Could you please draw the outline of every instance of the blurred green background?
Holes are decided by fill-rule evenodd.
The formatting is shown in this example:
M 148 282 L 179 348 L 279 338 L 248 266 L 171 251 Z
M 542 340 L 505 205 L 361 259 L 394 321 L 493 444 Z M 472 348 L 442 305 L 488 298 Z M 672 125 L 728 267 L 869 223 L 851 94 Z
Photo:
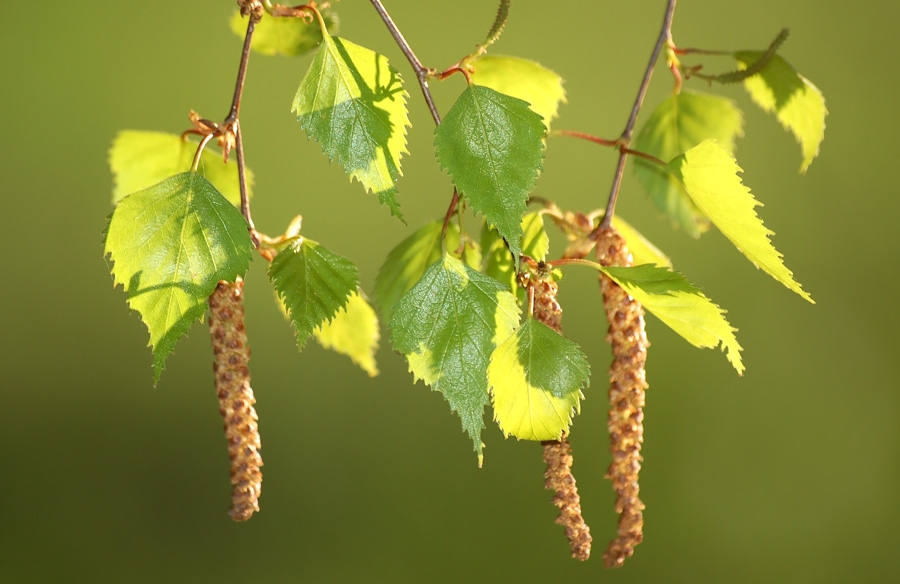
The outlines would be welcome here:
M 784 25 L 793 29 L 783 55 L 824 91 L 830 112 L 823 150 L 805 177 L 798 174 L 800 150 L 772 118 L 755 109 L 738 86 L 712 90 L 736 98 L 748 121 L 737 155 L 785 262 L 819 304 L 809 305 L 755 269 L 716 232 L 695 241 L 670 229 L 628 173 L 619 212 L 671 255 L 678 269 L 725 309 L 739 332 L 748 372 L 740 379 L 718 351 L 694 349 L 651 317 L 642 497 L 647 505 L 645 540 L 623 570 L 606 571 L 600 556 L 615 527 L 605 428 L 605 325 L 593 275 L 573 271 L 562 288 L 566 332 L 588 352 L 595 375 L 571 437 L 584 512 L 595 539 L 593 560 L 573 561 L 543 481 L 539 445 L 507 440 L 489 424 L 483 469 L 441 396 L 413 381 L 385 338 L 379 355 L 382 374 L 372 381 L 345 359 L 311 344 L 299 355 L 257 258 L 247 279 L 247 309 L 265 464 L 262 511 L 245 525 L 230 521 L 227 456 L 212 382 L 208 336 L 200 324 L 179 344 L 158 387 L 153 388 L 146 331 L 111 281 L 100 238 L 111 208 L 107 150 L 118 129 L 184 130 L 191 107 L 214 120 L 227 114 L 241 43 L 225 25 L 235 3 L 225 0 L 21 4 L 1 35 L 4 245 L 9 255 L 2 295 L 2 422 L 0 426 L 0 582 L 392 582 L 495 581 L 816 582 L 893 581 L 900 572 L 900 434 L 898 310 L 897 82 L 899 4 L 875 0 L 680 1 L 673 32 L 678 45 L 732 49 L 763 48 Z M 304 214 L 304 233 L 357 262 L 369 292 L 382 259 L 402 238 L 446 209 L 450 183 L 432 160 L 432 125 L 408 66 L 367 1 L 345 0 L 338 4 L 344 37 L 387 55 L 408 81 L 413 126 L 399 196 L 410 227 L 403 226 L 307 140 L 288 109 L 310 59 L 252 57 L 242 118 L 249 164 L 258 175 L 254 217 L 263 232 L 280 233 L 294 214 Z M 565 77 L 569 100 L 555 126 L 613 137 L 621 132 L 661 21 L 664 1 L 552 3 L 518 0 L 495 52 L 537 59 Z M 424 63 L 441 69 L 455 62 L 483 38 L 495 10 L 493 2 L 387 0 L 387 6 Z M 611 151 L 559 138 L 551 140 L 537 193 L 579 210 L 596 209 L 608 193 L 615 157 Z M 671 78 L 659 67 L 642 118 L 671 90 Z M 464 84 L 457 76 L 434 88 L 444 113 Z M 708 58 L 706 70 L 725 71 L 733 62 Z

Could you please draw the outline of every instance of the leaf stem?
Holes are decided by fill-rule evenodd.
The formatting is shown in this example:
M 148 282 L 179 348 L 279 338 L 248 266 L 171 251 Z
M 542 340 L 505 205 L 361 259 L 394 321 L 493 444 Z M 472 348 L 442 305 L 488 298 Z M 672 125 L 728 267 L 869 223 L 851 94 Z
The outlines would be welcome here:
M 603 273 L 604 268 L 601 264 L 592 261 L 579 258 L 562 258 L 546 262 L 552 269 L 559 267 L 570 265 L 578 265 L 592 268 Z
M 412 50 L 410 46 L 392 19 L 380 0 L 370 0 L 373 6 L 381 18 L 400 49 L 406 57 L 415 73 L 432 117 L 436 125 L 441 124 L 441 118 L 428 86 L 427 78 L 433 71 L 423 66 L 421 62 Z
M 611 140 L 598 137 L 584 132 L 569 130 L 556 130 L 549 133 L 548 136 L 565 136 L 577 138 L 593 142 L 604 146 L 619 147 L 619 140 Z
M 671 28 L 676 4 L 676 0 L 668 0 L 665 12 L 663 24 L 644 74 L 639 90 L 626 126 L 618 141 L 620 153 L 604 217 L 591 235 L 593 239 L 599 234 L 600 230 L 611 225 L 624 172 L 625 162 L 630 151 L 629 147 L 635 124 L 646 94 L 654 68 L 661 52 L 666 43 L 671 41 Z

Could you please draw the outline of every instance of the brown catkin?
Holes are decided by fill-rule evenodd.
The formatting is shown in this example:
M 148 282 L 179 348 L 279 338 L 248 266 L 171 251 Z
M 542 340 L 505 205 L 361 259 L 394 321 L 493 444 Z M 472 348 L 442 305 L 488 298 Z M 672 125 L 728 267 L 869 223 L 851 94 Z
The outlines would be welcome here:
M 254 405 L 255 399 L 250 383 L 248 364 L 250 355 L 244 323 L 243 281 L 239 277 L 235 283 L 221 281 L 208 300 L 210 311 L 209 323 L 214 355 L 215 386 L 220 406 L 231 463 L 232 505 L 229 514 L 236 521 L 247 521 L 259 508 L 258 499 L 261 492 L 262 475 L 260 469 L 263 463 L 259 451 L 261 445 Z
M 613 362 L 609 371 L 610 380 L 609 397 L 611 407 L 608 420 L 612 457 L 607 476 L 612 482 L 616 495 L 616 509 L 620 516 L 617 537 L 611 541 L 604 555 L 605 564 L 609 567 L 620 567 L 643 539 L 643 511 L 645 507 L 639 497 L 639 475 L 642 459 L 640 452 L 643 439 L 643 411 L 646 387 L 645 367 L 648 343 L 645 331 L 643 307 L 608 277 L 601 274 L 600 284 L 609 326 L 607 337 L 612 349 Z M 632 266 L 633 261 L 624 240 L 614 228 L 608 227 L 600 230 L 596 239 L 598 261 L 605 266 Z
M 571 470 L 573 459 L 568 439 L 564 437 L 558 441 L 542 441 L 543 459 L 548 467 L 545 473 L 545 488 L 554 491 L 553 503 L 561 510 L 556 522 L 564 527 L 572 552 L 572 557 L 582 561 L 587 560 L 590 555 L 592 539 L 589 527 L 583 519 L 576 482 Z M 534 318 L 540 322 L 561 333 L 562 310 L 557 300 L 558 285 L 550 279 L 537 281 L 534 285 Z

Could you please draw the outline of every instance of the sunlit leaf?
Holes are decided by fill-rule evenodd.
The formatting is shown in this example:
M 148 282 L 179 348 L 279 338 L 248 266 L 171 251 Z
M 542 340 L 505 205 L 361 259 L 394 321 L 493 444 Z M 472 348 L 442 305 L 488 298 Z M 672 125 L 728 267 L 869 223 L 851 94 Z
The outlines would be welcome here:
M 418 283 L 396 303 L 391 323 L 392 341 L 395 349 L 406 356 L 412 374 L 445 396 L 453 410 L 459 414 L 464 429 L 473 441 L 480 460 L 482 455 L 481 433 L 484 407 L 489 401 L 487 370 L 491 354 L 497 345 L 506 340 L 518 324 L 519 312 L 515 297 L 497 281 L 474 270 L 457 259 L 445 254 L 427 270 Z
M 177 135 L 158 132 L 126 130 L 118 133 L 109 152 L 109 162 L 114 180 L 112 200 L 114 205 L 125 196 L 150 187 L 174 175 L 190 170 L 198 144 L 192 141 L 186 141 Z M 240 205 L 240 192 L 237 166 L 233 155 L 225 165 L 221 155 L 215 148 L 207 146 L 202 154 L 198 172 L 213 184 L 222 195 L 236 206 Z M 246 168 L 248 195 L 252 195 L 253 173 Z
M 380 311 L 385 321 L 390 322 L 394 306 L 398 300 L 418 282 L 428 267 L 435 263 L 442 255 L 441 236 L 443 221 L 438 220 L 427 224 L 405 239 L 392 250 L 381 267 L 376 278 L 374 290 Z M 448 226 L 447 241 L 447 249 L 451 251 L 457 249 L 460 244 L 459 227 L 451 222 Z
M 325 348 L 346 355 L 371 377 L 378 375 L 378 371 L 375 356 L 380 338 L 378 319 L 375 311 L 358 291 L 350 296 L 345 306 L 337 312 L 332 320 L 321 325 L 313 331 L 316 340 Z
M 409 124 L 405 100 L 408 94 L 402 86 L 400 76 L 385 57 L 363 47 L 325 33 L 320 48 L 295 97 L 292 109 L 308 136 L 319 142 L 330 159 L 339 161 L 349 175 L 357 179 L 399 218 L 400 212 L 396 197 L 396 182 L 401 174 L 400 159 L 406 148 L 406 128 Z
M 311 333 L 318 327 L 334 318 L 338 311 L 346 306 L 351 295 L 355 294 L 358 288 L 357 269 L 352 262 L 328 250 L 314 241 L 299 237 L 279 252 L 269 266 L 268 275 L 285 307 L 296 334 L 298 347 L 302 349 Z
M 499 92 L 528 102 L 531 109 L 543 118 L 543 123 L 549 128 L 551 121 L 557 117 L 559 105 L 566 102 L 562 78 L 554 72 L 533 61 L 516 57 L 485 55 L 474 61 L 475 71 L 472 79 L 475 84 L 491 88 Z
M 811 298 L 794 279 L 791 271 L 784 265 L 782 256 L 774 247 L 768 237 L 774 233 L 766 228 L 754 209 L 762 205 L 743 184 L 738 174 L 742 170 L 729 152 L 713 140 L 707 140 L 670 162 L 670 166 L 683 182 L 691 199 L 728 239 L 757 266 L 806 300 L 813 302 Z
M 515 264 L 507 246 L 496 230 L 485 224 L 481 238 L 481 247 L 486 257 L 484 273 L 509 286 L 511 291 L 515 291 L 517 286 Z M 549 250 L 549 238 L 544 228 L 543 215 L 537 212 L 529 212 L 523 216 L 521 224 L 523 234 L 521 247 L 523 254 L 537 261 L 544 261 Z
M 824 138 L 825 122 L 827 111 L 824 98 L 820 90 L 807 79 L 798 73 L 782 57 L 775 55 L 759 74 L 745 80 L 744 85 L 754 102 L 767 112 L 774 113 L 783 127 L 793 133 L 801 148 L 803 159 L 800 172 L 805 172 L 819 152 L 820 145 Z M 740 67 L 747 68 L 760 58 L 763 52 L 753 51 L 734 53 Z
M 632 226 L 623 219 L 619 215 L 615 215 L 612 222 L 614 226 L 626 242 L 629 251 L 632 255 L 634 265 L 648 264 L 653 264 L 664 267 L 672 268 L 672 263 L 669 257 L 667 256 Z
M 268 55 L 274 55 L 297 56 L 302 55 L 316 48 L 323 38 L 318 21 L 299 18 L 273 17 L 266 15 L 256 24 L 251 43 L 251 49 L 261 54 Z M 236 10 L 232 15 L 229 22 L 231 30 L 241 38 L 245 36 L 247 28 L 247 19 L 241 16 L 240 11 Z M 337 26 L 337 17 L 333 12 L 322 9 L 321 13 L 328 30 L 335 34 Z
M 712 348 L 721 345 L 729 361 L 740 375 L 744 370 L 740 354 L 741 348 L 734 335 L 735 331 L 724 317 L 725 312 L 706 297 L 680 274 L 661 267 L 648 264 L 634 267 L 609 267 L 602 270 L 650 312 L 693 345 L 702 348 Z
M 580 411 L 581 388 L 587 387 L 590 373 L 587 359 L 578 346 L 547 326 L 528 317 L 517 332 L 493 351 L 488 371 L 495 419 L 505 435 L 512 435 L 524 440 L 558 440 L 569 431 L 573 413 Z
M 169 178 L 147 189 L 139 191 L 122 199 L 109 219 L 105 242 L 105 251 L 114 263 L 112 270 L 115 284 L 123 284 L 129 306 L 138 312 L 150 333 L 150 345 L 153 351 L 154 381 L 158 381 L 166 358 L 180 337 L 184 335 L 195 321 L 202 319 L 206 309 L 206 302 L 220 280 L 233 281 L 246 273 L 251 257 L 252 245 L 245 221 L 239 212 L 200 174 L 187 172 Z
M 735 139 L 742 135 L 743 119 L 742 114 L 732 101 L 722 97 L 685 90 L 672 95 L 656 108 L 632 144 L 632 148 L 667 162 L 707 139 L 715 139 L 727 149 L 733 152 Z M 672 219 L 673 223 L 692 236 L 697 237 L 709 229 L 709 221 L 695 206 L 677 179 L 671 175 L 665 167 L 638 157 L 634 157 L 635 174 L 654 202 Z
M 543 156 L 543 137 L 545 130 L 539 115 L 530 110 L 524 101 L 499 93 L 487 87 L 472 85 L 463 92 L 436 130 L 435 141 L 438 161 L 450 175 L 454 183 L 476 211 L 482 214 L 510 244 L 510 249 L 517 258 L 520 253 L 521 218 L 525 211 L 527 197 L 537 178 Z

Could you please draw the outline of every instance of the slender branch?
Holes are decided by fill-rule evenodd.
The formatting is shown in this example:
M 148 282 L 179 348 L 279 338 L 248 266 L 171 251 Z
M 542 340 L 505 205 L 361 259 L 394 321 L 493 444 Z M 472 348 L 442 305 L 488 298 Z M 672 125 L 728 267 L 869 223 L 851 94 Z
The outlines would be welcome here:
M 239 119 L 239 115 L 251 48 L 251 43 L 256 24 L 261 19 L 261 15 L 257 10 L 249 13 L 248 25 L 243 45 L 237 78 L 230 111 L 225 121 L 225 126 L 228 132 L 234 136 L 238 170 L 241 204 L 241 212 L 247 223 L 254 247 L 259 248 L 259 239 L 251 216 L 246 175 L 246 167 L 244 155 L 242 136 Z
M 397 44 L 409 62 L 415 73 L 427 104 L 436 125 L 441 124 L 441 118 L 429 89 L 427 79 L 431 72 L 428 68 L 424 67 L 411 48 L 381 2 L 381 0 L 370 0 L 373 6 L 380 16 Z
M 251 43 L 256 24 L 260 19 L 260 15 L 252 11 L 249 16 L 247 31 L 245 36 L 237 78 L 229 115 L 226 118 L 226 123 L 238 120 L 241 102 L 249 59 L 251 47 Z
M 610 227 L 613 216 L 624 172 L 625 163 L 628 155 L 628 149 L 636 121 L 644 100 L 656 63 L 661 52 L 666 43 L 671 41 L 671 28 L 676 4 L 676 0 L 668 0 L 662 28 L 652 53 L 629 118 L 625 128 L 619 140 L 620 146 L 620 153 L 604 217 L 592 234 L 593 238 L 605 227 Z

